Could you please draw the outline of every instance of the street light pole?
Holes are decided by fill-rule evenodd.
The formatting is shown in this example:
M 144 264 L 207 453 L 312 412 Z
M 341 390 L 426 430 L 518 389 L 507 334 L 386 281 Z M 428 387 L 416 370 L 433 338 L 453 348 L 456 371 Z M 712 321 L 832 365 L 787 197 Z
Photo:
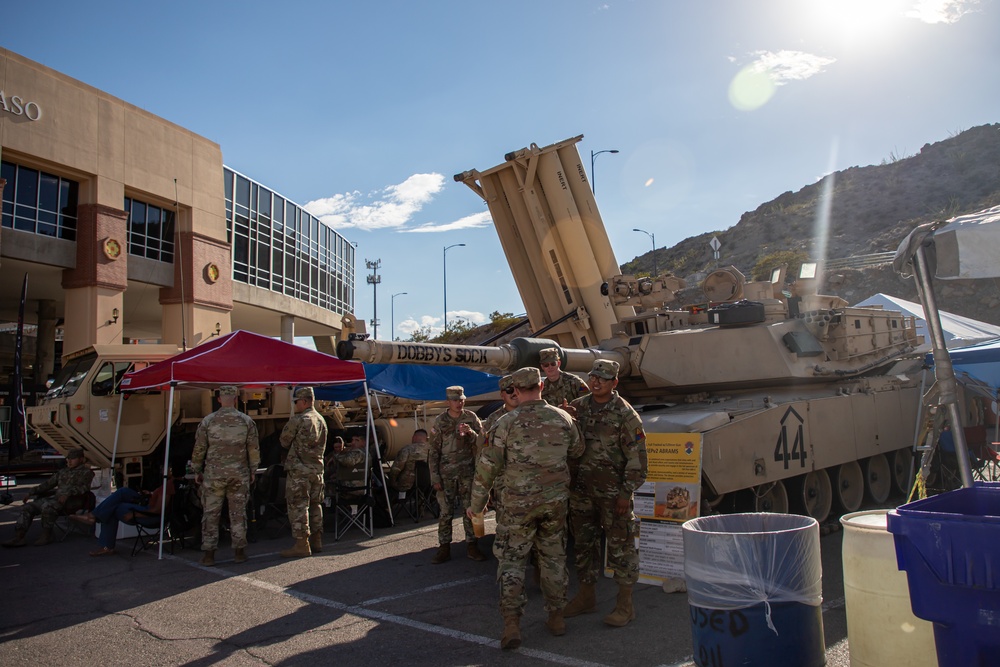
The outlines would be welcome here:
M 443 254 L 443 275 L 444 297 L 444 332 L 447 332 L 448 319 L 447 318 L 447 252 L 450 248 L 464 246 L 467 244 L 461 243 L 446 246 L 444 247 Z
M 641 232 L 647 234 L 651 238 L 652 244 L 652 249 L 653 271 L 652 277 L 655 279 L 658 275 L 657 270 L 656 253 L 655 234 L 649 232 L 638 228 L 633 228 L 633 231 L 637 232 Z
M 409 294 L 406 292 L 391 294 L 391 322 L 390 341 L 395 340 L 394 325 L 394 300 L 397 296 Z
M 381 276 L 376 272 L 381 265 L 381 259 L 373 260 L 366 260 L 366 267 L 372 270 L 372 274 L 367 277 L 367 283 L 373 285 L 373 317 L 371 321 L 373 329 L 373 339 L 377 339 L 377 329 L 378 325 L 377 310 L 377 286 L 381 281 Z
M 596 156 L 605 153 L 617 154 L 620 151 L 616 149 L 605 149 L 607 150 L 591 151 L 591 172 L 592 194 L 596 194 L 596 180 L 594 168 Z

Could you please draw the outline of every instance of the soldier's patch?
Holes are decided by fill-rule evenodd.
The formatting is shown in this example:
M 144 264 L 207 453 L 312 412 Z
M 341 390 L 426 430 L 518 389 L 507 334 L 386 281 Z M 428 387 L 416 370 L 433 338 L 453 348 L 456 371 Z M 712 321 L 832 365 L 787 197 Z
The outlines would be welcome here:
M 641 428 L 637 428 L 635 432 L 635 440 L 645 439 L 645 434 L 643 429 Z

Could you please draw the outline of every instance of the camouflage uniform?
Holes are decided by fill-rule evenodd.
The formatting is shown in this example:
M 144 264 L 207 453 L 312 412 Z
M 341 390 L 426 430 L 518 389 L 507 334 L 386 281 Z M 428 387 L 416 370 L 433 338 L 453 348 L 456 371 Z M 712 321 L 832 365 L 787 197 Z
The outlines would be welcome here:
M 602 532 L 607 535 L 608 564 L 614 572 L 615 582 L 632 586 L 638 579 L 638 555 L 635 543 L 635 523 L 631 500 L 633 492 L 644 483 L 647 471 L 645 436 L 640 418 L 632 406 L 614 391 L 608 403 L 600 404 L 593 401 L 589 394 L 572 402 L 587 447 L 573 481 L 570 497 L 570 524 L 573 532 L 577 574 L 581 583 L 595 584 L 601 566 L 600 537 Z M 615 504 L 618 497 L 630 499 L 629 512 L 623 516 L 615 516 Z
M 325 492 L 324 469 L 324 457 L 328 432 L 326 422 L 314 407 L 311 406 L 293 415 L 285 425 L 280 436 L 280 445 L 288 450 L 284 465 L 286 473 L 286 504 L 292 535 L 296 539 L 309 538 L 311 534 L 323 532 L 323 503 Z M 305 393 L 304 388 L 296 391 L 295 398 L 302 398 Z M 312 397 L 311 387 L 308 393 Z
M 389 472 L 388 485 L 400 492 L 409 491 L 415 484 L 415 464 L 419 461 L 427 462 L 428 456 L 428 447 L 426 442 L 412 443 L 404 447 L 397 453 Z
M 540 400 L 525 402 L 499 419 L 477 463 L 470 505 L 473 512 L 482 512 L 489 492 L 501 475 L 504 481 L 499 487 L 501 507 L 497 514 L 497 532 L 493 551 L 498 559 L 498 580 L 501 590 L 500 611 L 505 618 L 510 615 L 521 616 L 525 605 L 524 572 L 530 549 L 536 547 L 541 568 L 541 585 L 547 612 L 561 611 L 566 606 L 568 579 L 566 560 L 566 527 L 570 477 L 569 459 L 576 459 L 583 454 L 584 446 L 577 427 L 567 413 Z
M 246 512 L 250 483 L 260 462 L 258 435 L 256 426 L 251 418 L 234 408 L 223 407 L 205 417 L 197 428 L 195 445 L 192 456 L 192 469 L 197 474 L 202 474 L 201 499 L 203 508 L 202 527 L 202 551 L 215 551 L 219 538 L 219 522 L 223 501 L 228 499 L 232 548 L 240 549 L 246 548 Z
M 359 467 L 363 467 L 365 463 L 365 450 L 363 446 L 362 448 L 347 448 L 334 456 L 337 466 L 348 470 Z M 337 481 L 337 485 L 344 490 L 354 490 L 359 495 L 363 493 L 366 487 L 366 483 L 365 479 L 346 479 Z
M 44 530 L 52 530 L 59 515 L 69 512 L 73 512 L 82 508 L 71 506 L 75 500 L 79 505 L 79 499 L 71 497 L 81 495 L 90 491 L 94 473 L 87 464 L 84 463 L 73 468 L 62 468 L 39 485 L 32 494 L 38 499 L 24 503 L 20 516 L 15 525 L 15 531 L 26 532 L 36 515 L 41 515 L 40 523 Z M 67 496 L 65 504 L 59 500 L 59 496 Z
M 562 406 L 564 400 L 569 403 L 590 392 L 587 384 L 577 376 L 560 370 L 560 377 L 555 383 L 545 378 L 542 398 L 549 404 L 558 407 Z
M 439 545 L 449 545 L 452 539 L 452 521 L 456 499 L 460 499 L 463 508 L 468 501 L 476 462 L 475 457 L 477 437 L 482 433 L 482 425 L 478 417 L 470 410 L 464 409 L 459 417 L 454 419 L 446 410 L 435 419 L 428 443 L 428 460 L 432 484 L 440 484 L 443 489 L 436 494 L 440 510 L 438 530 Z M 463 515 L 463 524 L 466 542 L 476 542 L 471 520 Z M 463 422 L 468 424 L 473 433 L 464 437 L 457 435 L 457 426 Z

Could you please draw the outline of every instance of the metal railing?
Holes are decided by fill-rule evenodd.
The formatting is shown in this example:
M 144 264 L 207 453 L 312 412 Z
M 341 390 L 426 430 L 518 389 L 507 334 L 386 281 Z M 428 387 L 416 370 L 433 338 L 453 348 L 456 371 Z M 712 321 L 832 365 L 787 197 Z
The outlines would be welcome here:
M 896 253 L 893 251 L 833 259 L 827 260 L 824 267 L 828 270 L 832 269 L 855 268 L 864 268 L 877 266 L 892 263 Z

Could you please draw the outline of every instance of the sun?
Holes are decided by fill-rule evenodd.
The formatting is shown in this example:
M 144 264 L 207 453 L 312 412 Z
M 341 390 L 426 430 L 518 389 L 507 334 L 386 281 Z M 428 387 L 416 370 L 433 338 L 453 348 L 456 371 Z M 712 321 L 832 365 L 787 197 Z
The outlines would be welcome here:
M 812 0 L 811 5 L 815 20 L 823 25 L 828 32 L 848 38 L 867 38 L 877 36 L 890 30 L 894 21 L 902 18 L 908 4 L 905 0 Z

